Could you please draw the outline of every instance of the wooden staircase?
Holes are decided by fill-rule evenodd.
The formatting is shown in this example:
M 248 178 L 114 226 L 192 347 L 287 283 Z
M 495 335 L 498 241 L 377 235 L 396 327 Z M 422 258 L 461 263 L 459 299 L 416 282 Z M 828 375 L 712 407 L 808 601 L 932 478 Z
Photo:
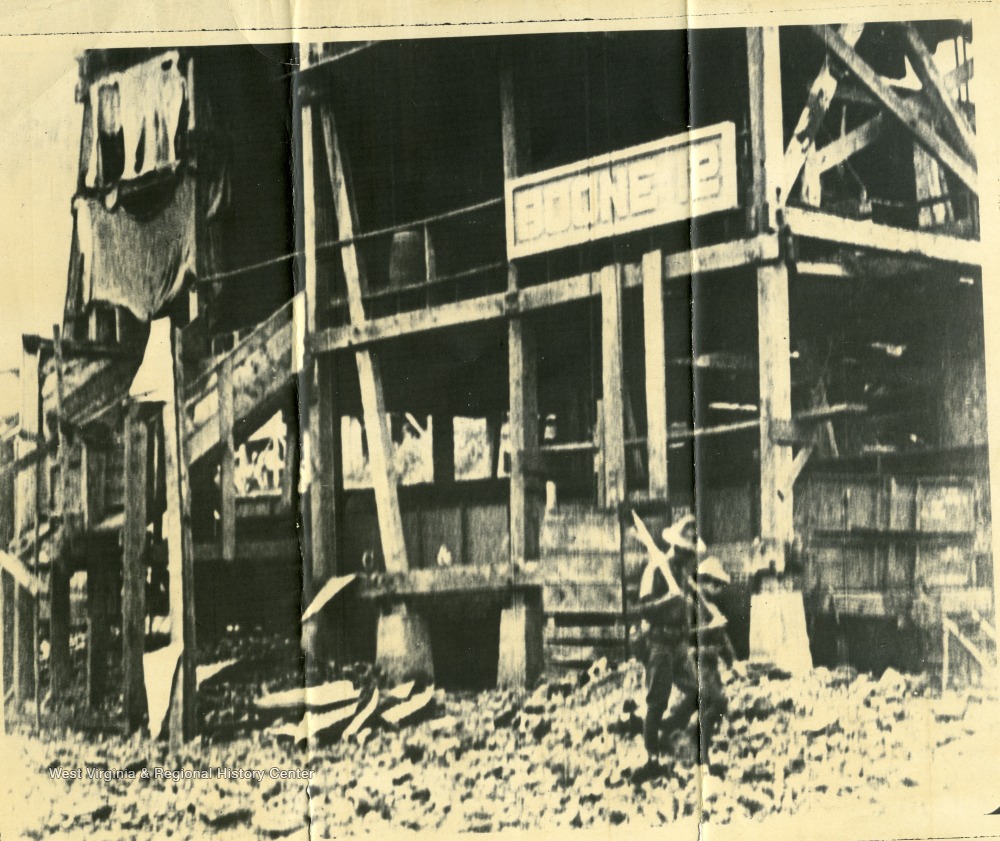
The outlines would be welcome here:
M 583 506 L 567 506 L 546 514 L 541 528 L 539 574 L 543 584 L 544 635 L 546 667 L 552 670 L 581 667 L 603 656 L 621 661 L 628 653 L 629 625 L 638 622 L 635 611 L 644 552 L 631 530 L 626 530 L 624 548 L 616 513 Z
M 253 431 L 277 410 L 293 378 L 294 312 L 297 306 L 296 300 L 305 293 L 300 293 L 262 323 L 224 355 L 217 357 L 208 369 L 183 387 L 188 462 L 193 464 L 215 450 L 223 442 L 224 427 L 219 418 L 219 409 L 227 400 L 232 412 L 232 425 L 235 430 Z

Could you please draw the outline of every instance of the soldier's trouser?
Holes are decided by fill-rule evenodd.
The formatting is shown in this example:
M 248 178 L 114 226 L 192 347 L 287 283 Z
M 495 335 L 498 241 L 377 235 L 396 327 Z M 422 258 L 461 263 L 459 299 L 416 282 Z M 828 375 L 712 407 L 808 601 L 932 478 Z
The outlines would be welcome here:
M 644 740 L 647 752 L 654 756 L 659 753 L 660 729 L 673 729 L 684 724 L 698 706 L 698 686 L 694 663 L 688 646 L 684 640 L 675 642 L 655 641 L 651 643 L 646 668 L 646 717 L 644 725 Z M 668 707 L 671 691 L 674 686 L 683 694 L 681 701 L 666 722 L 662 719 Z

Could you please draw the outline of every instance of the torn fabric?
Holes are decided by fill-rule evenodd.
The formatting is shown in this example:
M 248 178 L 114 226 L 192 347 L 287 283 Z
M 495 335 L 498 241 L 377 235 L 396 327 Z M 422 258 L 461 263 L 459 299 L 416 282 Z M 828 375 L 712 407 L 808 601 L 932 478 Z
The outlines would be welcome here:
M 180 73 L 178 51 L 170 51 L 120 72 L 107 74 L 90 85 L 87 117 L 91 124 L 85 134 L 89 147 L 83 151 L 86 157 L 85 186 L 91 189 L 111 186 L 119 180 L 128 180 L 175 165 L 178 160 L 177 138 L 186 132 L 189 108 L 186 78 Z
M 140 212 L 131 212 L 123 201 L 109 211 L 100 200 L 78 197 L 74 206 L 77 243 L 83 260 L 80 301 L 84 307 L 96 300 L 129 309 L 138 319 L 146 323 L 159 314 L 181 292 L 186 275 L 195 273 L 195 184 L 193 176 L 186 174 L 157 189 L 163 191 L 154 208 L 146 207 Z

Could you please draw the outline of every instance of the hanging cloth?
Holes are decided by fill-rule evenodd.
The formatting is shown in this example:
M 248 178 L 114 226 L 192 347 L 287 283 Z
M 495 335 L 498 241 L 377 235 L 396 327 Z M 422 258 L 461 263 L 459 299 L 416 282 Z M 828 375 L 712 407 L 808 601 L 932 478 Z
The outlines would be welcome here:
M 144 191 L 142 208 L 124 201 L 109 211 L 99 199 L 78 198 L 74 205 L 76 238 L 83 261 L 81 281 L 82 302 L 85 307 L 95 300 L 127 308 L 141 321 L 147 322 L 158 315 L 181 293 L 186 275 L 195 273 L 195 181 L 191 174 L 185 173 L 179 177 L 156 187 L 155 191 Z

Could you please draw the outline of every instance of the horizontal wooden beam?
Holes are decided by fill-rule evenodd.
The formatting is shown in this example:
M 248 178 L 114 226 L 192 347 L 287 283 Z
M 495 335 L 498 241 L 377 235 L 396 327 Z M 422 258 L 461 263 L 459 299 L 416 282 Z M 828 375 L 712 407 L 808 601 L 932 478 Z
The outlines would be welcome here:
M 319 332 L 311 339 L 311 350 L 315 353 L 326 353 L 439 329 L 505 318 L 519 313 L 537 311 L 595 297 L 600 293 L 596 275 L 585 274 L 523 288 L 514 295 L 498 293 L 386 317 L 366 320 L 363 324 L 331 328 Z M 683 253 L 668 255 L 664 261 L 664 278 L 669 280 L 689 277 L 777 259 L 780 253 L 776 235 L 765 234 L 753 238 L 700 247 Z M 641 284 L 641 274 L 637 272 L 623 272 L 624 288 L 638 288 Z
M 856 220 L 811 210 L 788 207 L 785 213 L 786 221 L 794 235 L 879 251 L 916 256 L 922 258 L 973 267 L 981 266 L 981 246 L 978 241 L 970 240 L 922 231 L 909 230 L 863 220 Z

